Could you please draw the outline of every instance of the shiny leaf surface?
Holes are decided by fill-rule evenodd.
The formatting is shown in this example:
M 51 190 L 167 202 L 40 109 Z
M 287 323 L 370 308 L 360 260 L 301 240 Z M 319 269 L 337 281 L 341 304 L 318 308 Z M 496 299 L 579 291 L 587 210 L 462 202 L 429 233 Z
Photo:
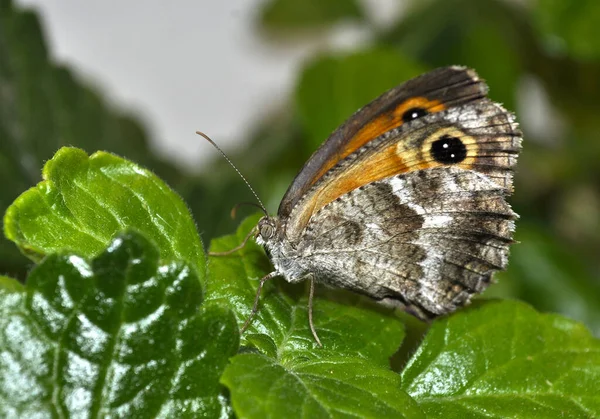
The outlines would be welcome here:
M 594 338 L 583 325 L 555 314 L 541 314 L 523 303 L 507 301 L 491 301 L 468 309 L 434 323 L 418 350 L 410 360 L 402 374 L 402 388 L 418 402 L 429 418 L 465 418 L 486 417 L 501 418 L 512 417 L 545 418 L 567 417 L 578 418 L 599 417 L 600 410 L 600 341 Z
M 74 251 L 85 257 L 93 257 L 103 250 L 117 233 L 129 228 L 133 228 L 143 233 L 157 244 L 163 258 L 183 260 L 193 265 L 203 280 L 205 267 L 204 252 L 194 223 L 184 202 L 161 180 L 151 172 L 133 163 L 109 153 L 99 152 L 89 156 L 82 150 L 74 148 L 62 148 L 45 165 L 43 171 L 44 180 L 18 197 L 7 211 L 4 220 L 5 235 L 16 243 L 23 252 L 35 261 L 39 261 L 47 254 L 65 250 Z
M 235 319 L 229 310 L 217 305 L 203 303 L 202 288 L 192 268 L 185 264 L 160 262 L 158 250 L 138 233 L 128 233 L 115 238 L 106 251 L 89 261 L 73 254 L 50 255 L 31 272 L 25 288 L 4 277 L 0 282 L 0 417 L 213 417 L 227 415 L 229 410 L 218 381 L 227 359 L 237 351 L 238 337 Z
M 388 370 L 367 365 L 363 360 L 347 356 L 335 356 L 313 359 L 295 359 L 289 363 L 280 363 L 275 359 L 259 354 L 243 354 L 235 356 L 221 379 L 230 389 L 234 410 L 240 417 L 251 418 L 279 417 L 323 418 L 346 417 L 387 417 L 416 419 L 425 417 L 416 404 L 406 393 L 401 390 L 399 376 Z

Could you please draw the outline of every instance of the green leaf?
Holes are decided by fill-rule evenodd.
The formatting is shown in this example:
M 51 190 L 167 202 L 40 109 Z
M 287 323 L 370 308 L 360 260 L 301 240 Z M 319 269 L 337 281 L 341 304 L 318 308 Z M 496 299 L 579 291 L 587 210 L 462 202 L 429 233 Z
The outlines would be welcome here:
M 598 23 L 600 19 L 600 3 L 595 0 L 580 0 L 576 1 L 562 0 L 537 0 L 534 12 L 534 21 L 543 36 L 547 46 L 552 52 L 566 53 L 575 58 L 586 60 L 592 60 L 600 58 L 600 27 Z
M 74 254 L 50 255 L 30 273 L 25 290 L 3 278 L 0 285 L 0 417 L 213 417 L 227 414 L 228 410 L 218 380 L 227 361 L 238 349 L 238 336 L 235 320 L 230 311 L 214 304 L 203 303 L 202 289 L 193 269 L 182 263 L 160 264 L 158 250 L 138 233 L 127 233 L 116 238 L 105 252 L 89 262 Z
M 341 57 L 323 57 L 312 62 L 303 70 L 296 92 L 296 102 L 302 122 L 309 136 L 309 147 L 311 151 L 317 148 L 330 134 L 337 127 L 356 111 L 387 90 L 421 73 L 423 68 L 403 57 L 398 51 L 390 49 L 374 49 Z
M 24 289 L 22 284 L 18 281 L 12 278 L 4 276 L 0 276 L 0 292 L 22 292 Z
M 201 243 L 193 221 L 185 204 L 167 185 L 152 173 L 129 161 L 105 152 L 98 152 L 89 157 L 84 151 L 74 148 L 62 148 L 46 164 L 43 170 L 44 181 L 19 196 L 6 212 L 4 221 L 5 235 L 16 243 L 22 251 L 35 261 L 41 260 L 45 255 L 65 250 L 74 251 L 86 258 L 93 257 L 103 251 L 117 233 L 129 228 L 133 228 L 143 233 L 157 244 L 164 259 L 183 260 L 193 265 L 203 280 L 205 268 L 205 258 Z
M 519 79 L 522 74 L 521 63 L 515 45 L 506 39 L 505 29 L 499 25 L 491 26 L 484 23 L 474 24 L 468 29 L 468 33 L 461 42 L 457 43 L 458 51 L 455 51 L 455 59 L 463 65 L 476 69 L 480 77 L 484 79 L 490 88 L 490 98 L 501 103 L 508 109 L 514 111 L 516 106 L 516 95 Z
M 291 287 L 280 277 L 265 283 L 258 311 L 243 339 L 243 344 L 256 348 L 261 353 L 237 355 L 223 377 L 223 383 L 229 387 L 236 415 L 243 417 L 287 416 L 290 412 L 304 412 L 306 417 L 336 415 L 354 410 L 366 416 L 391 415 L 397 417 L 417 417 L 418 409 L 406 394 L 399 390 L 399 380 L 389 368 L 389 358 L 397 350 L 404 336 L 402 324 L 388 311 L 376 308 L 357 297 L 338 292 L 326 292 L 332 300 L 322 300 L 323 290 L 317 289 L 313 313 L 316 328 L 324 348 L 317 346 L 311 334 L 308 321 L 307 302 L 303 288 Z M 210 256 L 207 301 L 230 303 L 241 325 L 250 314 L 259 279 L 271 270 L 263 251 L 251 239 L 242 250 L 226 256 Z M 244 221 L 236 234 L 213 241 L 211 250 L 216 252 L 231 249 L 238 245 L 259 220 L 257 215 Z
M 521 417 L 534 418 L 576 417 L 586 418 L 600 416 L 600 341 L 592 337 L 583 325 L 555 314 L 541 314 L 523 303 L 505 301 L 480 304 L 435 322 L 402 374 L 402 388 L 418 402 L 429 418 Z
M 382 368 L 374 368 L 353 357 L 339 356 L 305 360 L 296 358 L 287 363 L 281 363 L 274 359 L 260 354 L 242 354 L 234 357 L 222 377 L 222 382 L 230 388 L 233 407 L 238 416 L 246 418 L 285 417 L 320 418 L 345 417 L 387 417 L 416 419 L 425 417 L 415 402 L 404 392 L 400 389 L 400 381 L 397 374 Z
M 320 26 L 343 19 L 353 19 L 362 18 L 363 14 L 356 0 L 330 0 L 326 1 L 314 0 L 272 0 L 266 3 L 262 11 L 260 19 L 263 26 L 270 29 L 286 29 L 291 28 L 295 29 L 302 28 L 310 29 L 316 26 Z

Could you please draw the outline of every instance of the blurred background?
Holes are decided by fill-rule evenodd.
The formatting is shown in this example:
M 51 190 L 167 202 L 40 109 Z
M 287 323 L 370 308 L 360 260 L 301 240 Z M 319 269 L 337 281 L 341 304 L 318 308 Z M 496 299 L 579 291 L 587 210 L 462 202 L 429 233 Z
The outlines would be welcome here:
M 2 213 L 19 194 L 39 182 L 41 168 L 60 146 L 73 145 L 88 151 L 108 150 L 148 167 L 182 195 L 192 211 L 206 246 L 213 237 L 234 231 L 239 221 L 229 217 L 233 204 L 253 199 L 241 179 L 208 144 L 192 133 L 198 128 L 210 134 L 227 152 L 273 212 L 298 169 L 330 132 L 360 107 L 388 89 L 431 68 L 453 64 L 472 66 L 490 84 L 490 97 L 517 113 L 525 138 L 511 201 L 520 218 L 508 272 L 501 273 L 486 295 L 525 300 L 540 310 L 559 312 L 585 323 L 600 337 L 600 3 L 596 0 L 411 0 L 284 0 L 180 1 L 176 8 L 157 1 L 121 3 L 117 10 L 108 2 L 0 0 L 0 209 Z M 6 239 L 0 239 L 0 272 L 24 279 L 31 265 Z

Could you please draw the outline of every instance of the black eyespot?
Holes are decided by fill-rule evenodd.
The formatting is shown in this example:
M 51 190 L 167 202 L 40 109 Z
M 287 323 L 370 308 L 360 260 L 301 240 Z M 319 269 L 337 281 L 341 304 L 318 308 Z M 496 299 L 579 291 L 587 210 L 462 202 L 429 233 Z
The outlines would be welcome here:
M 437 161 L 444 164 L 452 164 L 459 163 L 465 159 L 467 155 L 466 145 L 458 138 L 447 135 L 444 135 L 432 143 L 430 151 L 433 158 Z
M 428 113 L 425 109 L 417 107 L 413 107 L 403 113 L 402 118 L 405 123 L 414 120 L 423 116 L 427 114 Z

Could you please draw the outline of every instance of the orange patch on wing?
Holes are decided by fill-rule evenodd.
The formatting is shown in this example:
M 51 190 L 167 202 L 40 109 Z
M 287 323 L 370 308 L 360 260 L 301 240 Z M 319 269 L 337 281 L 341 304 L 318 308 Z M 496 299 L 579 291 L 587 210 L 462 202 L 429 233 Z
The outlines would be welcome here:
M 444 127 L 436 131 L 424 139 L 420 147 L 413 147 L 404 142 L 395 142 L 389 145 L 384 149 L 362 157 L 357 161 L 349 165 L 319 185 L 311 196 L 301 205 L 296 208 L 297 213 L 290 219 L 293 225 L 290 231 L 301 231 L 311 218 L 313 214 L 336 199 L 362 186 L 403 173 L 446 165 L 435 160 L 431 154 L 430 148 L 432 143 L 444 135 L 454 136 L 460 138 L 467 148 L 467 157 L 455 166 L 470 170 L 476 160 L 479 150 L 477 139 L 464 133 L 455 127 Z
M 295 224 L 302 226 L 306 225 L 314 213 L 336 199 L 360 187 L 371 183 L 380 180 L 400 174 L 437 165 L 437 162 L 424 162 L 417 158 L 413 153 L 400 152 L 395 142 L 385 149 L 370 156 L 358 164 L 352 165 L 321 185 L 313 196 L 302 206 L 297 208 L 299 212 L 294 216 Z
M 326 162 L 311 182 L 313 184 L 340 161 L 370 141 L 389 131 L 398 127 L 404 123 L 403 118 L 404 113 L 413 108 L 420 108 L 425 110 L 429 113 L 433 113 L 442 111 L 446 109 L 445 105 L 437 100 L 430 100 L 424 97 L 414 97 L 406 100 L 387 112 L 381 114 L 363 126 L 347 143 L 342 150 Z
M 322 187 L 319 190 L 312 200 L 312 206 L 317 210 L 321 208 L 341 196 L 364 185 L 398 174 L 406 172 L 408 169 L 404 164 L 403 159 L 396 152 L 396 145 L 394 144 L 358 164 L 352 166 L 345 170 Z

